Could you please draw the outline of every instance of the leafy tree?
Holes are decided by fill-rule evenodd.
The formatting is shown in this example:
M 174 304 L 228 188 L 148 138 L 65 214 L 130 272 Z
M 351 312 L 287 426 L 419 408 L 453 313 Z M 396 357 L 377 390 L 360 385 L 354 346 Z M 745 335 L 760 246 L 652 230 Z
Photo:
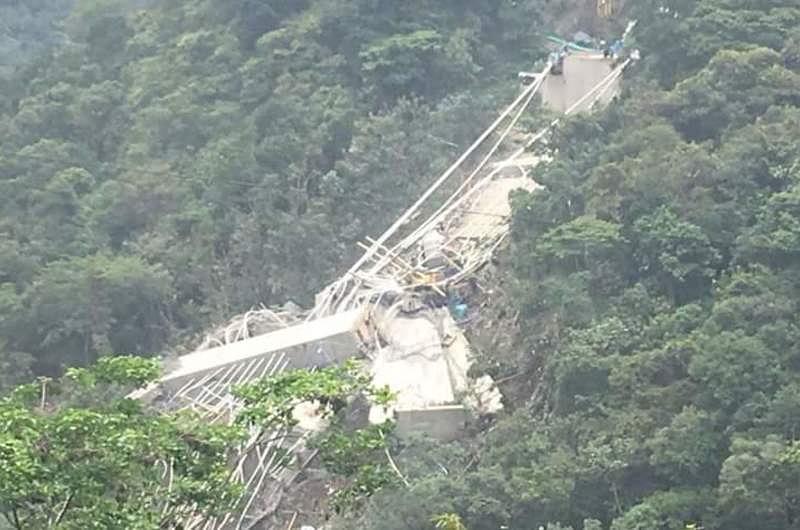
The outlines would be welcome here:
M 778 354 L 770 349 L 758 338 L 746 336 L 740 332 L 723 332 L 711 338 L 705 338 L 702 343 L 702 349 L 692 360 L 689 366 L 689 373 L 707 388 L 707 393 L 727 411 L 742 404 L 757 392 L 773 392 L 781 378 L 780 358 Z
M 741 236 L 739 242 L 739 253 L 743 260 L 760 262 L 779 266 L 796 260 L 799 250 L 798 229 L 797 224 L 798 190 L 793 187 L 787 191 L 774 194 L 763 208 L 756 224 Z
M 715 471 L 719 464 L 716 460 L 720 451 L 721 439 L 715 428 L 714 419 L 704 412 L 688 406 L 673 418 L 669 426 L 658 431 L 650 442 L 652 453 L 650 460 L 655 467 L 669 470 L 674 475 L 670 477 L 678 483 L 685 482 L 697 484 L 704 482 L 711 483 L 715 478 Z
M 719 254 L 711 245 L 707 237 L 698 227 L 680 220 L 677 216 L 668 210 L 662 208 L 652 215 L 643 217 L 637 220 L 634 226 L 637 234 L 637 247 L 640 265 L 640 271 L 651 274 L 660 280 L 673 299 L 684 301 L 705 284 L 709 284 L 715 273 L 715 267 L 719 259 Z
M 170 290 L 168 276 L 158 267 L 149 266 L 140 259 L 122 257 L 114 258 L 103 254 L 88 257 L 64 260 L 52 263 L 42 271 L 26 294 L 30 317 L 38 332 L 23 336 L 21 343 L 42 351 L 51 352 L 52 358 L 42 358 L 40 368 L 52 372 L 63 364 L 88 364 L 101 355 L 117 350 L 142 354 L 149 353 L 167 331 L 162 302 Z M 60 349 L 65 346 L 71 347 L 77 358 L 64 358 Z
M 98 528 L 121 527 L 152 528 L 179 528 L 190 514 L 211 516 L 229 509 L 237 498 L 238 487 L 228 479 L 227 460 L 230 448 L 243 434 L 237 429 L 209 425 L 191 415 L 153 414 L 135 401 L 119 397 L 121 389 L 134 387 L 151 381 L 160 373 L 154 361 L 126 357 L 102 358 L 92 367 L 72 370 L 62 379 L 19 387 L 13 394 L 0 402 L 0 422 L 3 428 L 0 437 L 0 479 L 0 510 L 11 528 Z M 110 393 L 111 399 L 97 399 L 100 391 Z
M 615 257 L 614 253 L 618 253 L 622 240 L 619 231 L 619 226 L 600 220 L 584 217 L 580 217 L 542 235 L 535 252 L 545 261 L 550 260 L 556 266 L 561 265 L 577 270 L 582 270 L 590 267 L 593 263 Z
M 800 493 L 796 485 L 797 461 L 793 456 L 796 452 L 796 448 L 785 444 L 777 438 L 770 437 L 765 440 L 756 441 L 744 439 L 735 439 L 731 446 L 731 455 L 725 461 L 720 473 L 719 502 L 723 523 L 732 528 L 747 528 L 755 524 L 763 528 L 788 528 L 793 524 Z
M 370 378 L 355 361 L 349 360 L 344 365 L 329 367 L 319 370 L 294 370 L 235 388 L 234 395 L 242 400 L 244 409 L 236 419 L 240 424 L 256 427 L 267 437 L 274 431 L 287 432 L 297 425 L 296 408 L 303 403 L 316 404 L 321 416 L 334 422 L 313 442 L 320 452 L 320 457 L 326 469 L 348 481 L 334 493 L 332 505 L 337 512 L 355 509 L 374 493 L 397 482 L 399 473 L 389 453 L 393 426 L 392 422 L 355 429 L 350 428 L 344 420 L 345 407 L 356 397 L 365 397 L 377 405 L 387 406 L 393 398 L 388 388 L 376 388 L 371 385 Z

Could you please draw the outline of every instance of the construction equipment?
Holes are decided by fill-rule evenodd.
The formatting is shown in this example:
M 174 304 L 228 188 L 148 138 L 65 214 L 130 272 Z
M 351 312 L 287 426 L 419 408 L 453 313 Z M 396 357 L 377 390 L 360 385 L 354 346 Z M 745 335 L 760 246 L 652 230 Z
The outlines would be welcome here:
M 411 284 L 413 286 L 430 286 L 442 281 L 445 279 L 444 273 L 440 270 L 436 270 L 432 271 L 414 272 L 414 278 Z

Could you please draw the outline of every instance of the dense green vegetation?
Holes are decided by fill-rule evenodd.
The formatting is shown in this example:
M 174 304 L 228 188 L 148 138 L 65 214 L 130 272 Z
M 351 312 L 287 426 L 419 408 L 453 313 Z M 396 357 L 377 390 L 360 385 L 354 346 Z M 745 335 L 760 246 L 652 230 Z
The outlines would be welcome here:
M 68 15 L 70 8 L 75 4 L 74 0 L 0 0 L 0 84 L 4 77 L 12 75 L 16 66 L 24 64 L 50 48 L 63 42 L 64 34 L 59 28 L 61 21 Z
M 536 176 L 546 190 L 516 198 L 511 266 L 512 297 L 520 311 L 519 352 L 492 351 L 498 375 L 543 373 L 536 399 L 516 394 L 509 404 L 516 410 L 473 443 L 404 462 L 418 473 L 412 487 L 377 497 L 361 522 L 342 525 L 379 529 L 425 528 L 427 517 L 444 512 L 458 513 L 470 530 L 505 528 L 557 528 L 629 530 L 681 530 L 693 524 L 710 530 L 793 529 L 800 523 L 800 336 L 799 305 L 800 73 L 797 57 L 797 8 L 794 3 L 705 0 L 678 3 L 660 14 L 651 2 L 630 2 L 640 24 L 635 36 L 646 60 L 629 79 L 623 101 L 593 118 L 578 117 L 562 125 L 552 139 L 559 156 Z
M 289 297 L 304 303 L 356 254 L 358 240 L 386 225 L 474 134 L 474 123 L 486 122 L 497 106 L 492 94 L 512 89 L 506 79 L 540 55 L 536 31 L 536 2 L 511 3 L 477 0 L 468 2 L 312 1 L 255 2 L 248 0 L 153 1 L 81 0 L 62 24 L 69 40 L 17 73 L 0 93 L 0 362 L 5 386 L 33 371 L 54 374 L 64 366 L 87 363 L 108 352 L 147 354 L 180 344 L 183 337 L 257 304 L 283 304 Z
M 640 20 L 634 38 L 645 59 L 629 74 L 622 99 L 600 114 L 562 122 L 550 143 L 558 157 L 535 175 L 545 190 L 515 198 L 512 246 L 504 274 L 519 318 L 514 348 L 488 352 L 494 376 L 530 379 L 507 394 L 508 413 L 475 437 L 449 446 L 422 441 L 392 447 L 408 487 L 347 437 L 322 440 L 336 448 L 328 463 L 374 496 L 337 522 L 341 527 L 392 530 L 444 527 L 486 529 L 681 530 L 695 524 L 709 530 L 792 530 L 800 523 L 800 123 L 800 8 L 791 0 L 629 0 L 626 15 Z M 470 139 L 511 87 L 507 77 L 540 56 L 537 33 L 545 2 L 326 0 L 272 2 L 163 0 L 140 12 L 135 2 L 84 0 L 63 23 L 70 41 L 13 75 L 0 96 L 0 384 L 8 388 L 31 371 L 50 374 L 110 352 L 145 354 L 162 350 L 219 318 L 259 302 L 305 301 L 351 257 L 356 239 L 387 224 L 416 191 Z M 72 417 L 17 408 L 13 419 L 56 430 Z M 245 391 L 260 404 L 276 389 L 267 382 Z M 260 422 L 282 410 L 261 408 L 250 419 Z M 137 429 L 163 425 L 134 413 Z M 23 451 L 12 436 L 2 450 Z M 370 445 L 376 433 L 366 431 L 359 440 Z M 60 503 L 40 512 L 57 515 Z M 306 377 L 299 390 L 316 388 Z
M 131 357 L 106 357 L 90 368 L 70 369 L 63 378 L 18 387 L 12 395 L 0 401 L 0 528 L 25 529 L 61 528 L 74 530 L 124 528 L 180 528 L 188 517 L 224 513 L 239 495 L 240 486 L 229 480 L 228 456 L 235 444 L 243 439 L 243 431 L 234 427 L 211 425 L 202 419 L 188 414 L 154 414 L 139 402 L 119 397 L 122 391 L 152 381 L 160 374 L 155 361 Z
M 70 368 L 62 379 L 41 378 L 37 383 L 19 386 L 0 403 L 0 528 L 17 530 L 50 528 L 69 529 L 180 529 L 240 509 L 248 497 L 242 495 L 244 488 L 232 472 L 243 445 L 265 447 L 278 433 L 292 441 L 296 435 L 289 432 L 297 422 L 292 410 L 302 402 L 318 403 L 321 417 L 329 426 L 315 443 L 324 467 L 344 480 L 334 499 L 335 506 L 351 510 L 373 492 L 398 480 L 385 458 L 392 422 L 354 430 L 345 424 L 349 399 L 358 398 L 366 404 L 388 405 L 394 397 L 386 389 L 373 388 L 370 377 L 356 361 L 315 371 L 295 370 L 234 388 L 234 394 L 242 399 L 243 411 L 230 426 L 211 422 L 200 414 L 187 411 L 155 411 L 141 402 L 125 396 L 125 392 L 156 380 L 160 373 L 158 361 L 129 356 L 102 357 L 89 368 Z

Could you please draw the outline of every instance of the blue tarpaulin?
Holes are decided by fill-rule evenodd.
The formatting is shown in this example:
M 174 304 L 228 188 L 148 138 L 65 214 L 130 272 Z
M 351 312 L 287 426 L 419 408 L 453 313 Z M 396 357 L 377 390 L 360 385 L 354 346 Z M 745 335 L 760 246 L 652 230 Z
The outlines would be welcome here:
M 448 307 L 451 314 L 456 321 L 461 321 L 465 319 L 467 315 L 468 311 L 468 306 L 460 295 L 451 295 L 448 300 Z
M 467 304 L 458 304 L 451 306 L 450 310 L 453 317 L 456 321 L 460 321 L 466 318 L 467 312 L 468 312 L 468 308 Z

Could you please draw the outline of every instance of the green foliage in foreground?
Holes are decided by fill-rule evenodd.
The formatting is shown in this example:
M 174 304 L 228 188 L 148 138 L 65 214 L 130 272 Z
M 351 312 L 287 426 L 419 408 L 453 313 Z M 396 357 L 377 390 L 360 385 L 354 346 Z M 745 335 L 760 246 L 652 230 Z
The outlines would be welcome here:
M 243 402 L 244 412 L 237 417 L 237 421 L 246 425 L 293 427 L 297 421 L 293 414 L 295 407 L 305 402 L 318 404 L 324 417 L 331 417 L 341 412 L 353 396 L 362 395 L 379 405 L 387 405 L 394 398 L 387 388 L 378 389 L 372 386 L 370 376 L 364 372 L 361 365 L 353 359 L 349 359 L 342 366 L 332 366 L 317 370 L 301 369 L 293 370 L 233 388 L 232 394 Z
M 331 427 L 315 442 L 324 466 L 341 481 L 333 503 L 338 510 L 351 510 L 361 505 L 368 497 L 398 480 L 388 461 L 392 424 L 353 429 L 342 421 L 345 404 L 361 397 L 385 405 L 391 397 L 386 391 L 373 388 L 357 363 L 314 371 L 287 372 L 237 388 L 246 405 L 238 422 L 231 426 L 212 424 L 190 413 L 156 411 L 123 396 L 127 391 L 155 380 L 161 371 L 156 361 L 132 357 L 104 357 L 88 368 L 73 368 L 62 378 L 17 387 L 12 395 L 0 401 L 0 515 L 14 529 L 62 528 L 75 530 L 95 528 L 180 529 L 192 518 L 202 519 L 236 510 L 242 485 L 233 479 L 231 465 L 237 449 L 254 428 L 264 436 L 288 432 L 297 424 L 292 410 L 301 403 L 312 402 L 322 405 L 323 416 L 333 420 Z
M 133 528 L 180 528 L 189 515 L 210 516 L 228 509 L 237 499 L 239 486 L 229 480 L 228 455 L 243 433 L 239 429 L 209 424 L 189 414 L 161 414 L 148 410 L 135 401 L 103 394 L 112 387 L 129 389 L 152 380 L 158 373 L 158 366 L 151 361 L 127 357 L 104 358 L 94 367 L 73 370 L 62 379 L 17 388 L 12 396 L 0 401 L 0 512 L 12 528 L 23 529 L 46 528 L 84 529 Z
M 237 422 L 248 427 L 256 426 L 270 435 L 276 430 L 284 431 L 297 425 L 296 407 L 304 403 L 315 404 L 321 418 L 329 420 L 328 427 L 311 442 L 317 450 L 324 467 L 344 481 L 333 493 L 331 504 L 337 513 L 359 508 L 367 498 L 384 488 L 398 483 L 397 470 L 392 470 L 388 451 L 392 443 L 393 422 L 388 421 L 384 424 L 355 427 L 346 421 L 347 408 L 357 397 L 377 406 L 388 406 L 394 398 L 388 388 L 376 388 L 371 383 L 371 378 L 356 361 L 350 359 L 341 366 L 332 366 L 317 370 L 294 370 L 237 387 L 232 392 L 244 403 L 244 410 L 237 418 Z
M 334 513 L 344 513 L 360 509 L 371 496 L 385 489 L 401 484 L 402 480 L 396 469 L 392 469 L 389 450 L 392 446 L 394 441 L 391 437 L 394 427 L 392 422 L 388 421 L 384 424 L 367 426 L 356 429 L 349 429 L 341 424 L 335 424 L 319 437 L 313 444 L 320 450 L 321 459 L 326 469 L 346 480 L 345 484 L 334 492 L 330 500 Z

